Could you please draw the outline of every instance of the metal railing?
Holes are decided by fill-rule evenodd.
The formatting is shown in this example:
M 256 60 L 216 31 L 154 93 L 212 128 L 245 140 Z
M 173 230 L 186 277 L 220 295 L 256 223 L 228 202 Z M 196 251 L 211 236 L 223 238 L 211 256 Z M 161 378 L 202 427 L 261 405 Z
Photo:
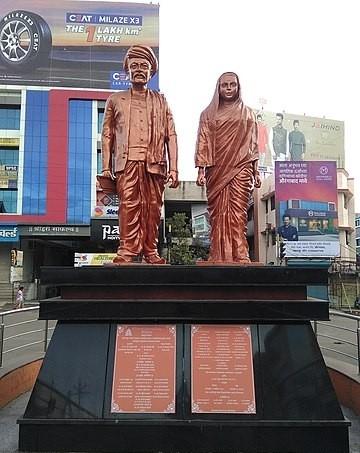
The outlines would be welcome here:
M 31 352 L 38 355 L 45 353 L 55 327 L 56 321 L 38 320 L 39 310 L 39 306 L 0 312 L 0 368 L 13 362 L 15 366 L 21 359 L 19 353 L 23 352 L 23 360 L 25 364 Z M 356 366 L 360 375 L 360 316 L 352 315 L 334 310 L 330 310 L 331 321 L 313 321 L 313 327 L 320 347 L 326 356 L 332 356 L 339 357 L 343 360 Z
M 0 312 L 0 369 L 5 365 L 14 365 L 14 368 L 23 361 L 24 362 L 33 355 L 40 355 L 46 352 L 50 340 L 56 323 L 56 321 L 38 320 L 39 312 L 39 306 Z
M 345 313 L 334 310 L 330 310 L 330 321 L 313 321 L 313 328 L 318 341 L 319 345 L 325 356 L 339 358 L 343 361 L 356 366 L 358 374 L 360 374 L 360 316 Z

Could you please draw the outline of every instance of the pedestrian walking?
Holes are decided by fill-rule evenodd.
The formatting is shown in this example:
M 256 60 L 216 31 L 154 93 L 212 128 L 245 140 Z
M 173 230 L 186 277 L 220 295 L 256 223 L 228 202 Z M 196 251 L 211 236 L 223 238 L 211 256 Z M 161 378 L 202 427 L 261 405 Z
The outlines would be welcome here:
M 23 286 L 19 286 L 16 296 L 15 307 L 13 308 L 17 309 L 24 308 L 24 294 L 23 292 L 24 288 Z

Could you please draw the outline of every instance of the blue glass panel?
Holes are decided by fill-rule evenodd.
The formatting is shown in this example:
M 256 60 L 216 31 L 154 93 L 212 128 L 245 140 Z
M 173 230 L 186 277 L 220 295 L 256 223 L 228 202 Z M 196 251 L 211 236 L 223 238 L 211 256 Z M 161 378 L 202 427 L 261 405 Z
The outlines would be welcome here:
M 48 101 L 49 93 L 45 91 L 32 91 L 27 91 L 26 106 L 25 140 L 24 141 L 24 172 L 23 195 L 23 214 L 38 215 L 46 213 L 46 185 L 46 181 L 48 162 Z
M 91 169 L 92 147 L 92 101 L 84 100 L 82 101 L 74 100 L 69 102 L 69 127 L 68 156 L 68 200 L 67 219 L 69 223 L 89 223 L 91 208 L 89 199 L 91 199 Z
M 17 107 L 12 105 L 0 105 L 0 129 L 19 130 L 20 128 L 20 106 Z

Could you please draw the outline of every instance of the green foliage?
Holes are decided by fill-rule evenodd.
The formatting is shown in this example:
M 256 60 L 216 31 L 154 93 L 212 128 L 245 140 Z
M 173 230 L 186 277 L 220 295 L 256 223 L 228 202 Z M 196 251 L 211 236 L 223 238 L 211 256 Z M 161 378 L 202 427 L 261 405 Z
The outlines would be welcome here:
M 172 218 L 167 219 L 167 225 L 172 227 L 171 228 L 171 232 L 173 237 L 180 238 L 191 237 L 191 232 L 188 226 L 187 221 L 187 217 L 185 213 L 179 213 L 175 212 Z
M 191 232 L 188 226 L 187 222 L 187 218 L 185 213 L 174 213 L 173 217 L 167 219 L 167 225 L 171 227 L 171 233 L 172 241 L 169 252 L 171 264 L 185 265 L 194 264 L 195 261 L 193 253 L 190 247 L 191 243 Z
M 192 250 L 194 257 L 196 257 L 196 260 L 201 260 L 206 261 L 208 258 L 209 252 L 209 248 L 208 246 L 204 246 L 199 240 L 200 239 L 196 239 L 193 241 Z

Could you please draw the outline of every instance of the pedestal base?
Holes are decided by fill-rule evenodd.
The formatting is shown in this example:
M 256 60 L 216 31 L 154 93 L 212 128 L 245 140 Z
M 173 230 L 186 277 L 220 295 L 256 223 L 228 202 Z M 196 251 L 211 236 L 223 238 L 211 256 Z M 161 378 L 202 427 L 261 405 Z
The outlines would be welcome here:
M 348 424 L 344 420 L 313 332 L 309 323 L 285 324 L 251 324 L 256 411 L 252 414 L 213 413 L 193 413 L 191 405 L 192 380 L 191 361 L 191 325 L 177 324 L 176 375 L 176 405 L 174 413 L 155 414 L 143 413 L 111 413 L 111 402 L 115 349 L 116 323 L 73 323 L 60 321 L 57 326 L 23 418 L 19 420 L 20 428 L 20 449 L 27 451 L 68 451 L 132 453 L 148 452 L 185 453 L 235 452 L 250 453 L 317 453 L 321 452 L 348 453 Z
M 348 424 L 344 419 L 310 323 L 311 319 L 328 320 L 328 302 L 306 300 L 307 285 L 327 285 L 327 269 L 257 267 L 126 266 L 115 268 L 47 268 L 42 271 L 41 283 L 56 285 L 61 288 L 61 298 L 40 302 L 40 319 L 59 319 L 23 418 L 19 420 L 19 450 L 32 451 L 67 451 L 133 453 L 240 453 L 349 453 Z M 123 349 L 125 339 L 117 343 L 118 335 L 129 338 L 137 328 L 141 332 L 165 324 L 175 337 L 166 344 L 156 335 L 129 341 L 130 347 Z M 154 412 L 149 400 L 165 397 L 165 410 Z M 172 359 L 166 363 L 165 379 L 156 377 L 155 368 L 163 364 L 165 356 Z M 137 394 L 140 403 L 124 410 L 124 400 Z M 127 356 L 142 351 L 135 366 L 130 367 Z M 246 332 L 246 342 L 229 333 L 233 330 Z M 135 380 L 123 373 L 114 373 L 117 369 L 134 372 Z M 205 331 L 196 346 L 193 335 Z M 204 384 L 203 373 L 207 373 L 208 383 Z M 243 385 L 247 378 L 251 385 Z M 215 329 L 216 335 L 207 334 Z

